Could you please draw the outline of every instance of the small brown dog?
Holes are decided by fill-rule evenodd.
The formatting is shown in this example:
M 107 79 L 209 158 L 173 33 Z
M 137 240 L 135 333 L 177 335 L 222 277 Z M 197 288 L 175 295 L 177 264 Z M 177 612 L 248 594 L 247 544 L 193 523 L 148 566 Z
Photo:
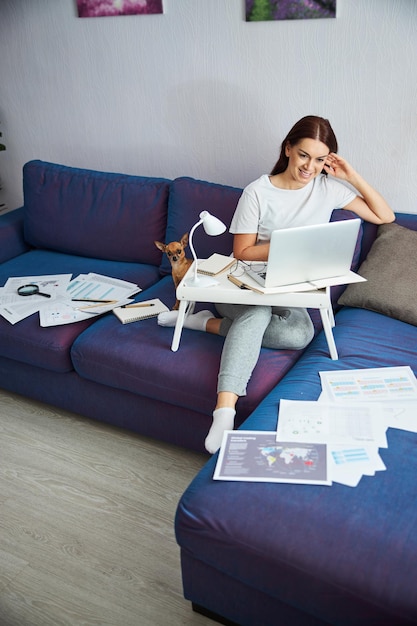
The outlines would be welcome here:
M 157 241 L 154 242 L 157 248 L 166 254 L 171 264 L 172 270 L 172 276 L 175 287 L 176 288 L 193 262 L 193 261 L 185 256 L 185 249 L 188 244 L 188 233 L 185 233 L 179 242 L 175 241 L 167 244 Z M 179 306 L 179 302 L 177 299 L 172 310 L 178 310 Z

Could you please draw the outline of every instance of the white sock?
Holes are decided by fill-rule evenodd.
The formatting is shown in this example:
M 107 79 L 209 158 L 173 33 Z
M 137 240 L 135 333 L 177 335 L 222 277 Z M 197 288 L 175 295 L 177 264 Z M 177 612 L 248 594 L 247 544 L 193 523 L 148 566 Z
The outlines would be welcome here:
M 184 328 L 195 330 L 205 331 L 206 327 L 207 321 L 215 316 L 209 310 L 204 310 L 194 314 L 185 316 L 184 323 Z M 157 319 L 158 325 L 169 327 L 175 326 L 178 316 L 178 311 L 167 311 L 159 314 Z
M 192 315 L 186 316 L 184 322 L 184 327 L 189 329 L 202 331 L 206 331 L 206 326 L 208 320 L 215 317 L 212 312 L 207 310 L 204 310 L 199 312 Z
M 162 312 L 159 314 L 157 319 L 158 325 L 171 327 L 175 326 L 177 319 L 178 315 L 178 311 L 165 311 L 167 312 Z
M 205 448 L 209 453 L 214 454 L 221 446 L 224 431 L 233 429 L 234 425 L 235 409 L 228 407 L 223 407 L 213 411 L 213 422 L 205 441 Z

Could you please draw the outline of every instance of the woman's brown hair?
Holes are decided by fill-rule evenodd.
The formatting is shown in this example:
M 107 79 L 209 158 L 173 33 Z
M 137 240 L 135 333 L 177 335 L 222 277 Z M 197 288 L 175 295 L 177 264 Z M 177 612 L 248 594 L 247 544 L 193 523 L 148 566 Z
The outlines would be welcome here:
M 287 168 L 289 160 L 285 153 L 286 145 L 296 146 L 301 140 L 307 138 L 317 140 L 323 143 L 328 147 L 330 152 L 336 153 L 338 149 L 337 140 L 329 121 L 324 118 L 316 116 L 306 116 L 299 120 L 291 129 L 282 143 L 279 159 L 271 171 L 271 175 L 275 175 L 284 172 Z

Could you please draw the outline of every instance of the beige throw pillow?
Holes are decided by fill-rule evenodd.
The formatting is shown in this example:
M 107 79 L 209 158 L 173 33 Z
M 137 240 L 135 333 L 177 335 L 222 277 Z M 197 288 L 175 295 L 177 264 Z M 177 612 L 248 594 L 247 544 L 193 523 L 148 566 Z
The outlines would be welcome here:
M 378 226 L 377 237 L 372 246 L 365 261 L 361 265 L 357 272 L 368 281 L 363 283 L 350 284 L 339 299 L 338 304 L 354 307 L 368 309 L 417 326 L 417 232 L 393 223 Z

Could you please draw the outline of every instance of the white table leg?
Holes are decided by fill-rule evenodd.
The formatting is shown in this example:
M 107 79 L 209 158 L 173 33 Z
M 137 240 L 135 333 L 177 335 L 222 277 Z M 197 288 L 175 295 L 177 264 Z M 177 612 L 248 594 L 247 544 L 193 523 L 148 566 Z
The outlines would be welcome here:
M 329 286 L 327 287 L 326 288 L 326 295 L 328 296 L 329 306 L 327 310 L 328 310 L 328 315 L 331 327 L 333 328 L 335 325 L 335 321 L 333 307 L 331 303 L 331 287 Z
M 172 342 L 171 349 L 174 352 L 178 350 L 186 312 L 189 302 L 186 300 L 181 300 L 180 302 L 177 320 L 176 323 Z
M 326 338 L 328 344 L 330 355 L 332 360 L 338 360 L 338 354 L 332 331 L 332 326 L 334 326 L 334 321 L 333 312 L 330 304 L 329 308 L 321 308 L 320 311 L 323 327 Z
M 330 321 L 331 327 L 335 327 L 335 321 L 334 314 L 332 306 L 330 306 L 328 310 L 329 319 Z

